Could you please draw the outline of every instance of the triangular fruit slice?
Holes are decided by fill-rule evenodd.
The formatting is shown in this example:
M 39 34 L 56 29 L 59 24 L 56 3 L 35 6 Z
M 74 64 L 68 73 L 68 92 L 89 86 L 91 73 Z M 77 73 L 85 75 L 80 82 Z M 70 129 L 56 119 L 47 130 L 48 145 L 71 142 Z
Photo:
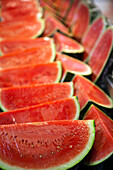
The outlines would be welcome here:
M 69 97 L 73 95 L 73 83 L 71 82 L 66 82 L 64 83 L 59 83 L 47 84 L 33 85 L 17 87 L 7 88 L 0 89 L 0 101 L 1 109 L 5 111 L 12 110 L 29 106 L 40 104 L 47 102 L 63 99 Z
M 86 75 L 90 75 L 92 72 L 91 68 L 86 64 L 83 62 L 77 59 L 70 57 L 70 56 L 59 53 L 57 53 L 56 58 L 58 61 L 61 61 L 63 70 L 63 77 L 65 77 L 68 71 L 69 72 L 75 74 Z
M 67 27 L 54 17 L 55 16 L 49 15 L 51 14 L 47 12 L 46 11 L 44 15 L 45 21 L 45 29 L 43 35 L 44 36 L 49 36 L 53 34 L 55 32 L 57 31 L 55 30 L 59 30 L 63 32 L 64 33 L 69 34 L 69 31 Z
M 54 120 L 68 120 L 75 119 L 75 120 L 79 118 L 80 109 L 78 101 L 76 97 L 72 97 L 68 98 L 51 102 L 46 103 L 34 106 L 26 107 L 27 108 L 22 108 L 20 109 L 7 112 L 4 112 L 0 113 L 0 123 L 1 125 L 10 124 L 26 123 L 33 122 L 38 122 Z
M 84 3 L 82 2 L 77 9 L 73 18 L 73 23 L 71 27 L 73 35 L 73 36 L 79 40 L 82 40 L 80 39 L 84 36 L 83 35 L 87 29 L 87 28 L 89 24 L 90 17 L 89 10 L 88 6 Z
M 1 29 L 0 39 L 3 40 L 20 39 L 25 38 L 27 39 L 34 38 L 41 35 L 43 33 L 45 26 L 44 20 L 36 17 L 28 17 L 28 18 L 16 21 L 9 21 L 5 22 L 5 21 L 0 23 L 0 31 Z
M 74 86 L 74 93 L 77 97 L 78 96 L 79 101 L 80 105 L 80 108 L 83 109 L 88 102 L 91 101 L 101 106 L 108 108 L 112 108 L 113 106 L 113 102 L 111 98 L 103 91 L 97 86 L 89 80 L 86 78 L 82 76 L 78 75 L 76 75 L 73 80 Z
M 0 42 L 0 48 L 2 55 L 4 54 L 5 56 L 5 54 L 17 52 L 25 50 L 25 49 L 34 48 L 44 47 L 48 45 L 51 46 L 49 45 L 53 44 L 53 39 L 48 37 L 43 37 L 35 39 L 30 39 L 14 40 L 7 40 Z
M 85 51 L 83 55 L 83 61 L 86 61 L 90 53 L 99 39 L 101 35 L 105 29 L 105 18 L 103 16 L 99 16 L 99 17 L 95 19 L 91 25 L 90 25 L 85 34 L 82 38 L 81 42 L 85 49 Z
M 104 113 L 96 107 L 93 105 L 91 105 L 91 106 L 86 113 L 85 117 L 84 118 L 85 120 L 89 120 L 94 119 L 95 121 L 96 128 L 94 145 L 93 146 L 90 152 L 87 156 L 85 162 L 89 165 L 95 165 L 100 163 L 106 159 L 111 155 L 113 154 L 113 120 L 112 120 Z
M 54 40 L 56 45 L 56 49 L 58 52 L 73 53 L 82 53 L 84 51 L 84 47 L 75 40 L 71 39 L 73 38 L 67 37 L 67 36 L 62 34 L 58 32 L 56 32 L 54 36 Z
M 108 27 L 106 31 L 105 31 L 96 45 L 92 52 L 89 56 L 89 60 L 88 63 L 92 69 L 92 73 L 91 80 L 94 82 L 96 82 L 99 77 L 101 74 L 109 58 L 111 50 L 112 50 L 113 42 L 113 29 L 112 27 Z
M 29 17 L 35 16 L 42 17 L 42 9 L 39 4 L 38 1 L 34 0 L 36 1 L 27 1 L 17 0 L 19 1 L 15 0 L 10 1 L 4 0 L 6 1 L 1 1 L 1 14 L 2 20 L 8 21 L 15 20 L 19 20 L 24 18 Z
M 35 48 L 29 49 L 22 51 L 8 54 L 0 57 L 0 69 L 5 69 L 15 67 L 19 67 L 23 65 L 28 65 L 39 64 L 43 64 L 51 62 L 55 59 L 55 45 L 53 44 L 49 45 L 45 45 L 44 48 L 42 46 Z
M 0 71 L 0 88 L 14 87 L 17 86 L 27 85 L 34 84 L 51 83 L 56 83 L 60 81 L 62 73 L 61 63 L 58 61 L 56 62 L 55 62 L 44 64 L 33 65 L 17 67 L 16 68 L 12 68 L 1 70 Z
M 64 120 L 59 121 L 50 121 L 24 124 L 6 125 L 0 125 L 0 167 L 4 169 L 24 169 L 22 170 L 29 169 L 35 170 L 38 169 L 53 170 L 60 169 L 64 170 L 74 166 L 84 158 L 87 154 L 91 148 L 93 144 L 95 135 L 94 120 Z

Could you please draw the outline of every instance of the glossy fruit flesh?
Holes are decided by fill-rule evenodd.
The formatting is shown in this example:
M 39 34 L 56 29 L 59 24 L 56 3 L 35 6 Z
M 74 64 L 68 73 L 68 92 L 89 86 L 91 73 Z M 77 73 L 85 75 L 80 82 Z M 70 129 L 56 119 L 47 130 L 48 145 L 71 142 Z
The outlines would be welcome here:
M 95 121 L 96 126 L 95 141 L 93 146 L 89 154 L 86 158 L 86 163 L 89 165 L 94 165 L 98 164 L 108 158 L 113 152 L 113 120 L 112 120 L 100 110 L 96 107 L 92 105 L 88 110 L 86 114 L 84 119 L 87 120 L 89 120 L 94 119 Z
M 27 169 L 46 169 L 48 168 L 50 170 L 59 168 L 60 169 L 64 169 L 64 170 L 73 166 L 79 162 L 84 158 L 91 148 L 93 143 L 95 134 L 94 125 L 94 121 L 92 120 L 87 120 L 89 121 L 83 120 L 74 121 L 68 120 L 70 121 L 52 121 L 35 123 L 29 124 L 5 125 L 1 125 L 0 128 L 0 164 L 2 168 L 11 169 L 9 170 L 15 169 L 16 170 L 20 168 Z
M 72 82 L 68 82 L 70 83 L 61 83 L 45 84 L 35 85 L 25 86 L 9 88 L 5 88 L 1 89 L 0 94 L 0 98 L 1 108 L 4 110 L 12 110 L 29 106 L 40 104 L 47 102 L 53 101 L 66 98 L 72 96 L 73 94 L 73 86 Z

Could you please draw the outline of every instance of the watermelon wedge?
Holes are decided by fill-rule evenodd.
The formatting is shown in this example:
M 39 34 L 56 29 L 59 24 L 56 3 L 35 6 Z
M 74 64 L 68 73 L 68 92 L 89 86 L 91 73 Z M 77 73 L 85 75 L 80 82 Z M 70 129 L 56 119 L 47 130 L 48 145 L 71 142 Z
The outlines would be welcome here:
M 34 106 L 26 107 L 27 108 L 22 108 L 20 109 L 7 112 L 4 112 L 0 113 L 0 125 L 11 124 L 25 123 L 34 122 L 38 122 L 54 120 L 68 120 L 75 119 L 75 120 L 79 118 L 79 115 L 80 109 L 78 101 L 76 97 L 72 97 L 68 98 L 51 102 L 46 103 Z
M 29 106 L 40 104 L 47 102 L 63 99 L 69 97 L 73 95 L 73 84 L 72 82 L 68 82 L 66 83 L 59 83 L 47 84 L 33 85 L 17 87 L 7 88 L 0 89 L 0 103 L 1 109 L 5 111 L 12 110 Z
M 68 71 L 69 72 L 75 74 L 86 75 L 90 75 L 92 72 L 91 68 L 86 64 L 79 60 L 71 57 L 70 56 L 59 53 L 57 53 L 56 58 L 58 61 L 61 61 L 63 70 L 63 77 L 65 77 Z
M 92 73 L 91 80 L 94 82 L 96 82 L 101 74 L 107 62 L 110 55 L 111 49 L 112 51 L 113 43 L 113 27 L 108 27 L 106 31 L 104 32 L 99 41 L 96 45 L 94 49 L 90 55 L 88 61 L 89 59 L 88 63 L 89 65 L 92 69 Z
M 82 76 L 78 75 L 76 75 L 73 80 L 74 88 L 74 95 L 78 96 L 79 101 L 81 110 L 82 110 L 89 101 L 93 102 L 101 106 L 108 108 L 112 108 L 113 106 L 113 102 L 111 98 L 103 91 L 97 86 L 89 80 Z
M 39 169 L 44 169 L 55 170 L 60 169 L 65 170 L 68 168 L 72 167 L 82 160 L 87 154 L 91 148 L 93 144 L 95 135 L 94 120 L 67 120 L 62 121 L 53 121 L 43 122 L 9 125 L 0 125 L 0 164 L 1 168 L 6 169 L 14 170 L 22 169 L 20 170 L 30 169 L 34 170 Z
M 89 24 L 90 18 L 89 10 L 88 6 L 84 3 L 82 2 L 77 9 L 77 10 L 74 16 L 73 21 L 73 25 L 72 23 L 71 28 L 73 35 L 76 39 L 81 40 Z
M 23 38 L 27 39 L 34 38 L 41 35 L 43 32 L 45 28 L 45 24 L 43 19 L 35 17 L 28 17 L 28 18 L 16 21 L 7 21 L 7 22 L 5 21 L 0 23 L 0 31 L 1 29 L 0 40 L 4 41 L 3 40 L 21 39 Z
M 62 34 L 58 32 L 57 31 L 54 35 L 54 40 L 56 45 L 56 49 L 58 52 L 73 53 L 82 53 L 84 51 L 84 47 L 79 43 L 75 40 L 71 39 L 73 38 L 67 37 L 67 36 Z
M 68 29 L 65 25 L 52 15 L 46 11 L 44 14 L 45 24 L 45 29 L 43 33 L 43 36 L 50 36 L 54 34 L 57 30 L 59 30 L 64 33 L 67 34 L 69 34 L 69 30 Z
M 25 18 L 31 16 L 29 17 L 36 16 L 37 16 L 41 18 L 42 16 L 42 9 L 39 4 L 37 0 L 33 1 L 27 1 L 17 0 L 19 1 L 15 0 L 10 1 L 8 0 L 4 0 L 6 1 L 1 1 L 1 14 L 2 20 L 6 21 L 17 20 Z
M 45 46 L 43 49 L 42 46 L 35 48 L 25 50 L 18 52 L 13 53 L 5 55 L 0 57 L 0 69 L 6 69 L 14 67 L 19 67 L 25 65 L 41 64 L 50 63 L 48 62 L 53 62 L 53 61 L 55 58 L 55 45 L 53 44 L 49 45 L 45 45 Z
M 89 165 L 95 165 L 100 163 L 109 157 L 113 154 L 113 120 L 109 118 L 106 114 L 93 105 L 91 105 L 91 106 L 86 113 L 84 118 L 85 120 L 89 120 L 94 119 L 95 121 L 96 126 L 95 139 L 94 144 L 90 152 L 86 158 L 85 162 Z
M 0 70 L 0 88 L 14 87 L 17 86 L 27 85 L 34 84 L 51 83 L 56 83 L 60 81 L 62 73 L 61 63 L 58 61 L 56 62 L 55 62 L 44 64 L 32 65 L 28 66 L 24 66 L 13 68 L 6 69 L 2 70 Z
M 86 61 L 92 50 L 99 39 L 102 33 L 104 32 L 105 28 L 105 18 L 102 16 L 98 16 L 100 17 L 97 17 L 89 27 L 86 32 L 84 36 L 82 38 L 81 42 L 85 49 L 85 51 L 82 58 L 83 61 Z
M 33 48 L 37 48 L 41 47 L 41 48 L 46 46 L 49 45 L 49 46 L 53 44 L 53 39 L 48 37 L 40 37 L 42 38 L 33 39 L 29 39 L 13 40 L 7 40 L 0 42 L 0 50 L 2 55 L 5 54 L 3 55 L 10 53 L 19 52 L 24 50 Z
M 82 0 L 74 0 L 76 1 L 72 1 L 72 4 L 69 11 L 65 21 L 66 25 L 68 25 L 69 28 L 72 24 L 72 22 L 74 18 L 74 16 L 81 1 Z

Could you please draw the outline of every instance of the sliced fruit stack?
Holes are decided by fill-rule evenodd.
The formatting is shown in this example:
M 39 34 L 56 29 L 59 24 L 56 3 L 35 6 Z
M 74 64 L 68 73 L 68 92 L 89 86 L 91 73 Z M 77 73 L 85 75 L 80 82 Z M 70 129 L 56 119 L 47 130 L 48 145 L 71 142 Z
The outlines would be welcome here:
M 113 151 L 113 120 L 103 111 L 113 112 L 113 100 L 98 85 L 98 81 L 105 72 L 105 68 L 108 67 L 112 51 L 113 39 L 113 27 L 106 24 L 106 19 L 101 15 L 92 18 L 92 13 L 90 11 L 92 7 L 84 1 L 78 0 L 47 0 L 40 0 L 39 2 L 36 0 L 1 0 L 1 17 L 0 28 L 1 32 L 0 37 L 0 100 L 1 113 L 0 114 L 0 168 L 11 170 L 18 169 L 44 169 L 55 170 L 59 169 L 63 170 L 68 169 L 78 164 L 82 159 L 81 167 L 88 165 L 97 165 L 112 155 Z M 84 113 L 84 117 L 80 116 Z

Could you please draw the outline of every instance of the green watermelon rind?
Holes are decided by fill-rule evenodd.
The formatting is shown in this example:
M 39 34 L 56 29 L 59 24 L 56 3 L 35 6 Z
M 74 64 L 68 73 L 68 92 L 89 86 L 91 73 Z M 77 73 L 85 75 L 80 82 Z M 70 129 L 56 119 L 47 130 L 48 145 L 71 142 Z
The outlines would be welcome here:
M 101 163 L 110 157 L 113 153 L 113 150 L 112 152 L 105 157 L 105 158 L 98 160 L 100 161 L 90 162 L 90 163 L 86 161 L 83 163 L 86 164 L 88 166 L 93 166 Z M 87 113 L 93 105 L 92 103 L 86 112 L 83 118 L 84 119 Z M 104 113 L 107 117 L 107 113 L 106 115 L 103 111 L 103 115 Z M 101 111 L 101 110 L 97 107 L 100 111 Z M 108 118 L 112 120 L 110 117 Z
M 51 44 L 52 54 L 50 62 L 53 62 L 55 60 L 56 54 L 56 50 L 55 45 L 53 41 L 54 40 L 51 40 Z
M 42 169 L 38 169 L 41 170 L 65 170 L 74 166 L 80 162 L 88 153 L 91 149 L 93 145 L 95 137 L 95 131 L 94 120 L 86 120 L 86 124 L 88 125 L 89 129 L 89 139 L 87 144 L 84 150 L 77 156 L 68 162 L 57 167 Z M 18 167 L 16 166 L 11 166 L 7 164 L 0 160 L 0 167 L 4 169 L 17 170 L 29 170 L 27 169 Z M 29 169 L 30 170 L 37 170 L 35 169 Z
M 58 69 L 58 74 L 56 78 L 55 83 L 58 83 L 60 81 L 62 74 L 62 66 L 60 61 L 56 61 Z
M 76 112 L 76 116 L 75 114 L 74 120 L 78 120 L 80 115 L 80 107 L 79 102 L 77 96 L 73 96 L 75 97 L 72 97 L 75 103 L 77 111 Z

